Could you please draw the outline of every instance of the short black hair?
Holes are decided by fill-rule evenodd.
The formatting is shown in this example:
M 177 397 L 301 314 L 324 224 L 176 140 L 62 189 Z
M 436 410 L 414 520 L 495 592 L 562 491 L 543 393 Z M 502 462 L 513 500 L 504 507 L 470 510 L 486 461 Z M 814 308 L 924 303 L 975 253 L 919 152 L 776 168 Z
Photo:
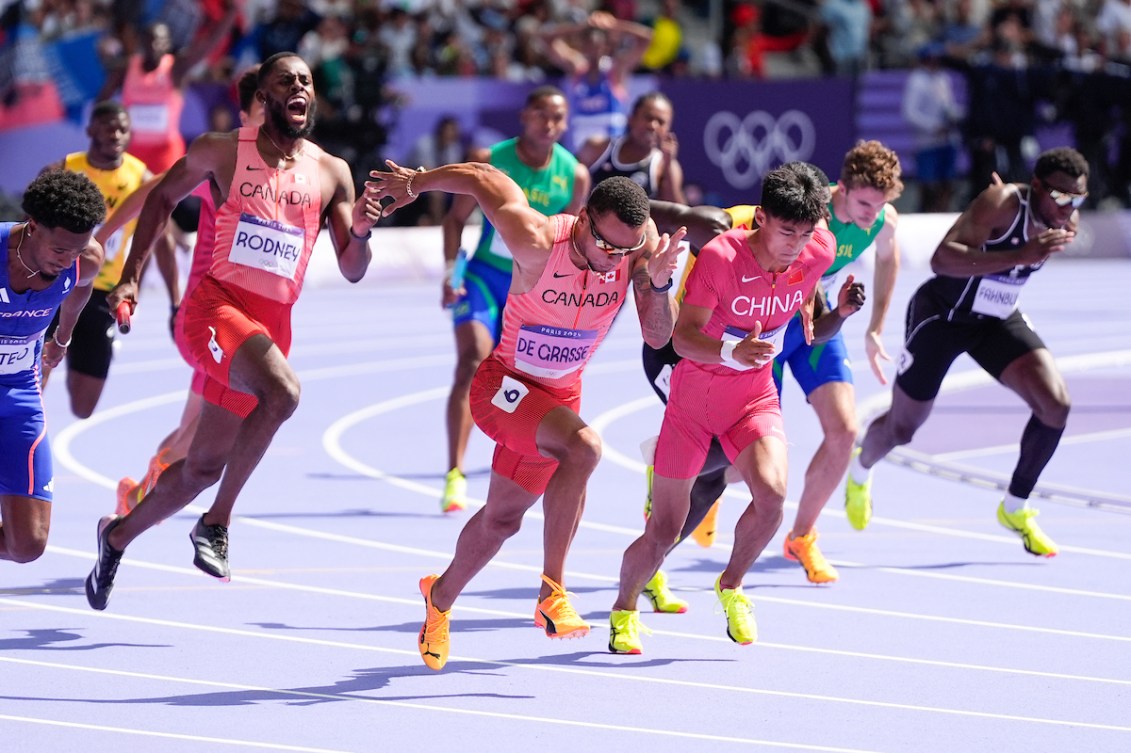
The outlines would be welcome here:
M 776 218 L 789 222 L 817 222 L 828 217 L 827 205 L 831 199 L 828 177 L 820 168 L 806 162 L 789 162 L 771 171 L 763 179 L 761 205 L 764 211 Z
M 90 116 L 90 122 L 102 117 L 111 116 L 115 117 L 124 114 L 128 114 L 127 110 L 118 100 L 103 100 L 96 103 L 92 109 Z
M 23 196 L 21 206 L 26 215 L 40 225 L 50 228 L 61 228 L 69 232 L 80 234 L 90 232 L 106 218 L 105 198 L 92 181 L 84 174 L 66 170 L 50 170 L 37 177 L 27 188 Z
M 675 110 L 669 97 L 660 91 L 650 91 L 638 97 L 634 102 L 631 109 L 631 114 L 634 115 L 650 101 L 657 101 L 666 102 L 670 109 Z
M 525 100 L 524 107 L 529 107 L 539 100 L 545 98 L 557 96 L 566 99 L 565 93 L 558 87 L 551 85 L 543 85 L 537 87 L 530 92 Z
M 259 87 L 258 74 L 260 69 L 260 65 L 254 65 L 248 69 L 242 74 L 237 83 L 237 88 L 239 108 L 243 113 L 249 113 L 253 103 L 255 94 Z
M 1087 161 L 1080 152 L 1070 147 L 1058 147 L 1045 151 L 1039 155 L 1034 167 L 1033 173 L 1035 177 L 1042 180 L 1054 173 L 1061 172 L 1072 178 L 1087 177 L 1089 173 L 1089 166 Z
M 257 88 L 262 88 L 265 84 L 268 77 L 278 61 L 288 58 L 296 58 L 303 60 L 301 56 L 297 53 L 292 51 L 281 51 L 270 56 L 260 64 L 257 79 Z
M 603 216 L 609 213 L 614 213 L 619 221 L 630 227 L 639 228 L 647 222 L 650 216 L 649 198 L 642 187 L 627 177 L 621 176 L 613 176 L 600 181 L 591 191 L 586 206 L 590 215 Z

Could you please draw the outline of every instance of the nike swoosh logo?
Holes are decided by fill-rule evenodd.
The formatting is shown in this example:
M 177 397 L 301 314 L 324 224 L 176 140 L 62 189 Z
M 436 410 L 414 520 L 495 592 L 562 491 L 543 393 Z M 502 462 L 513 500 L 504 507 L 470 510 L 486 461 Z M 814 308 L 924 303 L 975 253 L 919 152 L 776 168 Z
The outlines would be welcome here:
M 750 277 L 744 275 L 741 279 L 742 283 L 746 283 L 761 279 L 761 275 L 757 275 Z
M 255 167 L 250 165 L 245 165 L 245 169 L 249 171 L 260 171 L 264 168 L 259 167 Z
M 553 276 L 555 278 L 562 278 L 574 276 L 570 273 L 560 274 L 554 271 Z

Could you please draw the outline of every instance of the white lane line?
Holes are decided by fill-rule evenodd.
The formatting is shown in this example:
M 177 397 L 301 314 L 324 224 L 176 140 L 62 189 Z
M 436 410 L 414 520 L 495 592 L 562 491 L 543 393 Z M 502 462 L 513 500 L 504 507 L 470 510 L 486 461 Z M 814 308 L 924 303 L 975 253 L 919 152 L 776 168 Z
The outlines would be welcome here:
M 197 742 L 238 747 L 285 751 L 293 751 L 297 753 L 351 753 L 338 749 L 317 748 L 279 743 L 262 742 L 143 730 L 130 727 L 119 727 L 59 720 L 0 714 L 0 720 L 45 726 L 68 728 L 155 738 Z M 217 683 L 205 683 L 210 685 L 223 686 Z M 172 681 L 176 678 L 165 678 Z
M 616 680 L 654 685 L 672 686 L 767 697 L 784 698 L 878 708 L 906 710 L 924 713 L 1093 729 L 1124 732 L 1131 732 L 1131 727 L 1073 720 L 1052 719 L 923 705 L 870 700 L 821 694 L 774 690 L 668 678 L 652 677 L 621 672 L 552 665 L 487 660 L 453 655 L 448 661 L 472 662 L 504 667 L 596 678 L 603 681 Z M 96 618 L 282 642 L 417 657 L 417 652 L 401 650 L 346 641 L 319 639 L 249 630 L 75 609 L 60 606 L 12 600 L 23 606 L 66 614 L 92 616 Z M 425 706 L 430 709 L 477 715 L 484 712 Z M 56 664 L 60 668 L 99 672 L 103 669 Z M 542 721 L 542 717 L 500 715 L 504 718 Z M 0 656 L 0 662 L 33 663 L 37 662 Z M 676 733 L 665 730 L 663 734 L 700 737 L 692 733 Z M 559 720 L 563 724 L 584 726 L 589 723 Z M 119 670 L 105 670 L 120 674 L 133 675 L 137 673 Z M 615 726 L 597 725 L 607 729 L 623 729 Z M 627 728 L 636 731 L 659 731 Z M 412 708 L 419 708 L 414 704 L 405 704 Z
M 520 714 L 461 709 L 421 703 L 387 700 L 356 695 L 340 695 L 280 689 L 177 677 L 50 664 L 41 662 L 26 662 L 41 667 L 92 672 L 172 683 L 178 683 L 245 692 L 260 692 L 285 698 L 300 698 L 335 701 L 350 701 L 397 708 L 547 724 L 570 727 L 718 742 L 734 743 L 828 753 L 878 753 L 873 750 L 816 745 L 717 735 L 621 725 L 617 725 Z M 345 751 L 238 741 L 165 733 L 137 731 L 131 728 L 120 728 L 13 716 L 0 714 L 0 718 L 14 721 L 178 739 L 195 740 L 309 753 L 347 753 Z M 24 662 L 0 658 L 0 661 Z
M 919 613 L 808 601 L 779 597 L 758 595 L 756 601 L 799 607 L 884 617 L 1031 633 L 1061 637 L 1120 642 L 1131 642 L 1131 636 L 1098 633 Z M 240 575 L 236 574 L 238 584 L 256 586 L 414 607 L 419 607 L 420 599 L 389 596 Z M 127 557 L 121 562 L 130 566 L 211 581 L 196 569 L 151 562 Z M 529 618 L 529 613 L 461 605 L 458 611 L 481 615 L 523 619 Z M 656 629 L 654 634 L 704 641 L 726 643 L 730 640 L 725 637 Z M 846 652 L 848 656 L 920 664 L 920 659 L 877 654 Z M 93 562 L 94 554 L 49 544 L 48 551 Z M 539 567 L 494 560 L 490 566 L 539 574 Z M 837 650 L 758 642 L 762 646 L 773 646 L 780 649 L 842 654 Z M 1032 671 L 984 665 L 969 665 L 980 670 L 1028 674 Z M 1069 679 L 1125 684 L 1124 680 L 1087 676 L 1063 676 Z M 424 550 L 411 550 L 405 553 L 430 555 L 447 559 L 449 554 Z M 616 578 L 591 575 L 585 577 L 607 583 L 616 583 Z M 373 548 L 383 549 L 390 548 L 373 541 Z M 19 603 L 15 598 L 0 603 Z M 943 666 L 966 666 L 944 662 Z M 595 627 L 604 629 L 605 625 L 599 621 Z M 1038 672 L 1038 676 L 1060 676 Z M 686 593 L 696 589 L 679 589 Z

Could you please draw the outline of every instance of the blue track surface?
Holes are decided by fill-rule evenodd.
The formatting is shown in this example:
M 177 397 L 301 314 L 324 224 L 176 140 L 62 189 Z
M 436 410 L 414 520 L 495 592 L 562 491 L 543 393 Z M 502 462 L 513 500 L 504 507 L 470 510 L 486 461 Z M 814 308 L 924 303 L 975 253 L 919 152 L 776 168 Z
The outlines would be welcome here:
M 605 436 L 605 456 L 591 484 L 586 515 L 572 551 L 567 585 L 595 629 L 586 639 L 553 643 L 531 625 L 541 563 L 540 508 L 455 605 L 451 661 L 441 674 L 424 668 L 414 643 L 424 614 L 416 581 L 446 566 L 467 513 L 444 517 L 437 507 L 444 470 L 443 408 L 454 360 L 450 331 L 433 282 L 307 291 L 296 310 L 293 362 L 303 382 L 302 404 L 280 433 L 243 494 L 231 532 L 233 582 L 223 585 L 194 570 L 188 532 L 210 496 L 135 541 L 122 565 L 109 609 L 98 614 L 87 607 L 81 582 L 93 564 L 95 521 L 112 509 L 117 478 L 141 473 L 158 440 L 176 425 L 188 377 L 159 319 L 142 308 L 120 350 L 99 411 L 84 423 L 69 418 L 60 374 L 47 391 L 49 418 L 56 455 L 56 498 L 49 552 L 30 566 L 0 565 L 0 749 L 7 751 L 162 751 L 638 750 L 872 751 L 930 753 L 989 751 L 1126 751 L 1131 747 L 1131 513 L 1117 499 L 1131 497 L 1131 348 L 1131 262 L 1056 260 L 1033 279 L 1022 303 L 1064 369 L 1075 403 L 1067 434 L 1042 481 L 1064 497 L 1039 502 L 1042 524 L 1063 547 L 1055 560 L 1031 558 L 993 516 L 1001 492 L 944 477 L 959 467 L 990 477 L 1009 474 L 1027 412 L 1013 393 L 980 377 L 963 357 L 934 415 L 909 450 L 927 473 L 884 462 L 875 475 L 876 516 L 866 532 L 850 530 L 835 498 L 820 521 L 822 548 L 842 573 L 834 587 L 810 587 L 801 569 L 781 556 L 781 531 L 744 581 L 757 609 L 761 642 L 745 648 L 729 642 L 712 590 L 745 495 L 730 487 L 715 548 L 681 545 L 667 562 L 671 582 L 692 605 L 687 615 L 646 615 L 645 655 L 609 656 L 606 626 L 622 552 L 641 527 L 643 478 L 637 445 L 658 430 L 662 410 L 641 375 L 635 314 L 626 312 L 587 373 L 582 414 Z M 791 440 L 791 501 L 820 435 L 815 418 L 791 383 L 783 405 Z M 865 313 L 846 326 L 863 413 L 881 408 L 886 395 L 862 360 Z M 884 341 L 897 355 L 905 302 L 926 271 L 907 268 L 900 281 Z M 478 502 L 486 493 L 490 446 L 478 435 L 469 450 L 471 495 Z M 164 312 L 159 292 L 150 292 L 149 310 Z M 1114 501 L 1108 508 L 1085 505 L 1097 494 Z

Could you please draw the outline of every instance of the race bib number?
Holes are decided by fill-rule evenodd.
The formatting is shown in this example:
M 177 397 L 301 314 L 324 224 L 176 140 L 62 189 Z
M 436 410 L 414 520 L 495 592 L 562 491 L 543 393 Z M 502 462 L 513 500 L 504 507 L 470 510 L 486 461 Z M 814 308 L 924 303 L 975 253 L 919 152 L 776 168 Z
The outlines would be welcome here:
M 1021 290 L 1026 280 L 1022 278 L 988 276 L 980 279 L 972 305 L 972 312 L 1001 319 L 1008 317 L 1016 308 Z
M 0 336 L 0 374 L 16 374 L 31 370 L 34 366 L 36 354 L 36 344 L 41 333 L 36 333 L 35 335 L 25 336 Z
M 169 128 L 170 112 L 167 104 L 145 104 L 135 103 L 128 108 L 131 128 L 135 133 L 148 134 L 162 134 L 167 132 Z
M 234 235 L 229 260 L 235 263 L 263 270 L 275 275 L 291 280 L 295 280 L 299 260 L 304 249 L 304 230 L 276 221 L 262 219 L 242 212 Z
M 523 399 L 529 392 L 529 388 L 521 382 L 509 376 L 503 376 L 501 386 L 492 399 L 491 404 L 507 413 L 513 414 Z
M 577 330 L 541 325 L 528 325 L 520 328 L 515 348 L 515 365 L 517 370 L 542 378 L 556 379 L 581 369 L 588 360 L 598 337 L 598 330 Z

